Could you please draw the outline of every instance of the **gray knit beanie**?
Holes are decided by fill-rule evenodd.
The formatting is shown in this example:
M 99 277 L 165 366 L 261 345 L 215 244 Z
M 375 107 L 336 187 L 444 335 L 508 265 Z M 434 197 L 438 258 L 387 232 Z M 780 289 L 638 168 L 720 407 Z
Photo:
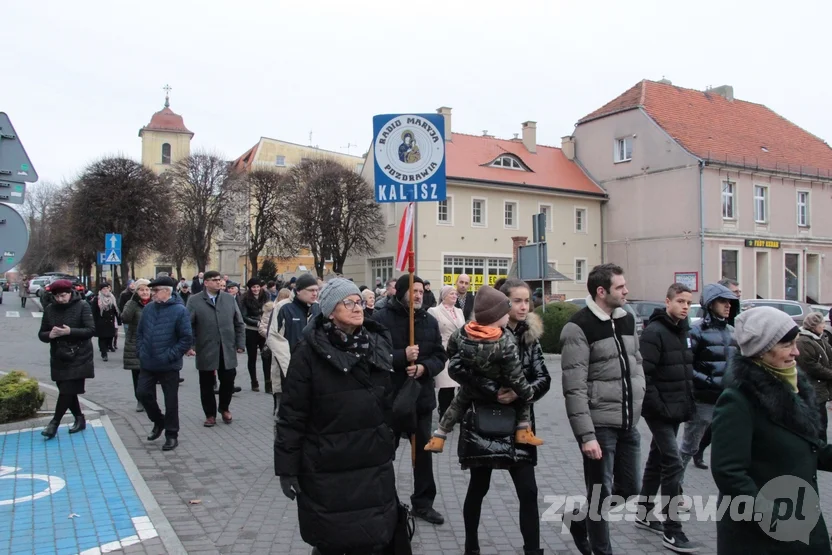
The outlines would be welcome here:
M 336 307 L 338 303 L 352 295 L 356 295 L 361 296 L 361 292 L 354 282 L 344 278 L 336 278 L 329 281 L 319 296 L 318 301 L 323 317 L 328 319 Z
M 787 336 L 798 329 L 795 322 L 789 315 L 773 307 L 761 306 L 744 311 L 735 319 L 735 337 L 740 348 L 742 356 L 755 357 L 766 353 Z

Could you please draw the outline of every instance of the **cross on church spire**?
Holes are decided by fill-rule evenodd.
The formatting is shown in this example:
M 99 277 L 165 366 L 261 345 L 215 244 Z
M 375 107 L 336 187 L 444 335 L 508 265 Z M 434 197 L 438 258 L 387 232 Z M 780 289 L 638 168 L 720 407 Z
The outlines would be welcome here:
M 169 93 L 172 89 L 173 88 L 169 86 L 171 85 L 166 84 L 162 89 L 166 92 L 164 108 L 169 108 L 170 105 L 169 100 Z

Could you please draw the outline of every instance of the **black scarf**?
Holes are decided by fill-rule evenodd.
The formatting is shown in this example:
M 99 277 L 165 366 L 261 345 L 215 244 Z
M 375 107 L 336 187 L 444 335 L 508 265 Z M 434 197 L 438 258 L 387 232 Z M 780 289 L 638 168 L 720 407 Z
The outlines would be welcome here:
M 343 351 L 364 356 L 369 352 L 370 345 L 368 336 L 363 326 L 358 328 L 353 334 L 348 334 L 336 326 L 330 321 L 326 321 L 323 325 L 323 329 L 332 345 Z

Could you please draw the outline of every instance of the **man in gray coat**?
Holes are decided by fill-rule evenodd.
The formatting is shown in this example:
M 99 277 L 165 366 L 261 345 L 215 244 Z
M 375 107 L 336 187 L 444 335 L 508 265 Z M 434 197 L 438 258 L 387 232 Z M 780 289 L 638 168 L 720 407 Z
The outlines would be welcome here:
M 204 274 L 204 289 L 198 294 L 194 294 L 189 298 L 187 306 L 195 339 L 193 348 L 188 352 L 189 356 L 196 356 L 196 367 L 199 372 L 199 380 L 201 401 L 206 417 L 204 427 L 213 427 L 216 423 L 216 417 L 218 408 L 224 423 L 230 424 L 233 418 L 229 410 L 231 398 L 234 391 L 234 381 L 236 376 L 237 354 L 245 352 L 245 325 L 235 297 L 222 291 L 222 279 L 218 271 L 209 271 Z M 214 381 L 215 371 L 219 381 L 219 408 L 214 393 Z

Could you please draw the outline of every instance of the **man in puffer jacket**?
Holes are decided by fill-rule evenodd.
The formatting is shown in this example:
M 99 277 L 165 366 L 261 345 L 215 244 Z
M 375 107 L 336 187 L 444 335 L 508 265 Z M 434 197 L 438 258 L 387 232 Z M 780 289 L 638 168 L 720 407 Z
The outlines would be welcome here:
M 562 381 L 568 420 L 581 449 L 588 498 L 594 503 L 589 507 L 591 518 L 572 522 L 570 529 L 581 552 L 607 555 L 612 553 L 607 519 L 596 518 L 615 484 L 616 494 L 626 498 L 639 494 L 639 478 L 640 436 L 637 428 L 645 392 L 645 381 L 634 317 L 623 308 L 628 293 L 623 269 L 613 264 L 595 266 L 588 276 L 587 285 L 590 294 L 586 299 L 586 307 L 574 314 L 562 331 Z M 595 489 L 600 489 L 600 495 L 592 495 Z
M 738 314 L 740 309 L 740 302 L 735 293 L 726 287 L 719 284 L 710 284 L 705 286 L 700 302 L 704 310 L 704 317 L 692 327 L 690 335 L 694 361 L 694 381 L 697 410 L 693 420 L 685 423 L 682 440 L 679 447 L 684 469 L 698 451 L 700 441 L 712 420 L 714 406 L 723 388 L 722 381 L 729 362 L 737 351 L 737 345 L 734 335 L 734 328 L 730 324 Z

